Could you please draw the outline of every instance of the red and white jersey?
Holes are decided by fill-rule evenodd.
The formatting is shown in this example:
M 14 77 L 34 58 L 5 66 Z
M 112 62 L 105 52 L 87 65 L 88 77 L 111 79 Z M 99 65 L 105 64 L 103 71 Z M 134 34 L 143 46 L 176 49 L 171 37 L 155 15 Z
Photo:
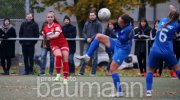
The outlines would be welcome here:
M 68 47 L 68 45 L 67 41 L 64 37 L 63 32 L 62 34 L 62 29 L 60 25 L 61 24 L 53 23 L 50 27 L 48 24 L 44 26 L 43 31 L 42 33 L 46 35 L 51 35 L 56 32 L 60 32 L 60 33 L 59 37 L 55 38 L 50 40 L 50 44 L 51 46 L 55 46 L 60 45 L 62 47 Z

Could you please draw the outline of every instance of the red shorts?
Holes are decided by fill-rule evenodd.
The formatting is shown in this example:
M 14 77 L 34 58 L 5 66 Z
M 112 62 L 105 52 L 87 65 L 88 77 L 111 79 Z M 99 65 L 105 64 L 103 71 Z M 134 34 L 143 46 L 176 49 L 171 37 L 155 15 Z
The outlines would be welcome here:
M 56 49 L 60 49 L 62 51 L 68 51 L 69 53 L 69 48 L 67 44 L 62 44 L 64 45 L 60 44 L 62 45 L 51 45 L 50 47 L 53 53 Z

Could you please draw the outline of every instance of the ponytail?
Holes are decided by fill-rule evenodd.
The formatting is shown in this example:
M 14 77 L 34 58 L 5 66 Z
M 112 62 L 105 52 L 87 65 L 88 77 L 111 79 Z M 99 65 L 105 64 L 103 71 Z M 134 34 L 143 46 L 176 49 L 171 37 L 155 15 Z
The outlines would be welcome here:
M 176 11 L 171 11 L 168 16 L 170 19 L 170 21 L 165 24 L 165 27 L 171 23 L 172 22 L 176 20 L 178 20 L 179 16 L 179 13 Z
M 130 25 L 134 26 L 134 19 L 127 14 L 122 15 L 121 17 L 123 20 L 125 24 L 132 24 Z

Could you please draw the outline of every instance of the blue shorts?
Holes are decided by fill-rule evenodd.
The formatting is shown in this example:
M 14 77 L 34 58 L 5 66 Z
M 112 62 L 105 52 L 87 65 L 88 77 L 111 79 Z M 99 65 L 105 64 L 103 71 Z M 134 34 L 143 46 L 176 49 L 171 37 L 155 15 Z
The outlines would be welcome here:
M 125 58 L 127 58 L 130 53 L 130 50 L 125 50 L 119 47 L 118 46 L 118 42 L 119 44 L 118 40 L 110 38 L 109 37 L 110 44 L 110 48 L 109 49 L 113 51 L 114 51 L 113 58 L 112 56 L 113 62 L 114 60 L 117 64 L 121 65 L 123 62 Z
M 172 68 L 174 66 L 178 63 L 176 57 L 175 59 L 174 53 L 170 52 L 172 53 L 168 52 L 170 53 L 163 53 L 153 50 L 151 50 L 148 61 L 148 66 L 151 68 L 157 68 L 160 60 L 166 61 L 164 62 L 166 63 L 168 67 Z

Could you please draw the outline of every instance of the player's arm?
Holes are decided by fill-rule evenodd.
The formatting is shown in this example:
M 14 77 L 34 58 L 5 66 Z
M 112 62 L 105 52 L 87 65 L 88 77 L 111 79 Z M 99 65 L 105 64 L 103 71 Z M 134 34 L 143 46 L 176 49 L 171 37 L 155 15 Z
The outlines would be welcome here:
M 176 6 L 170 5 L 169 4 L 169 8 L 170 12 L 175 11 L 177 11 L 175 7 Z
M 55 39 L 59 37 L 60 33 L 61 32 L 56 32 L 52 35 L 48 35 L 48 38 L 51 39 Z
M 126 28 L 122 33 L 122 35 L 118 37 L 118 40 L 122 42 L 123 43 L 129 40 L 129 34 L 131 34 L 132 30 L 132 28 L 130 27 Z
M 48 35 L 46 36 L 50 39 L 55 39 L 59 37 L 59 36 L 62 32 L 62 30 L 60 26 L 56 26 L 58 27 L 55 27 L 55 31 L 54 34 L 50 35 Z

